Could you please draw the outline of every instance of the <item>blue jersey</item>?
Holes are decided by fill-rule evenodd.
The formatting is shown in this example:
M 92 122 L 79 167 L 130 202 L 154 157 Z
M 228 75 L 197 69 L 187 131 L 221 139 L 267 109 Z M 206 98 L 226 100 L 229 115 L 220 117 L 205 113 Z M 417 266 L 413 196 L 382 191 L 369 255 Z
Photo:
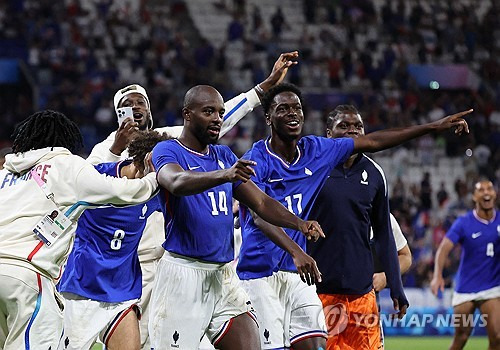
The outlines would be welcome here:
M 477 216 L 476 211 L 471 211 L 457 219 L 445 236 L 455 244 L 459 243 L 462 247 L 460 263 L 456 277 L 455 291 L 461 293 L 473 293 L 500 286 L 500 216 L 495 214 L 493 218 L 489 221 L 483 219 Z
M 59 284 L 59 291 L 73 293 L 93 300 L 115 303 L 140 298 L 142 291 L 142 275 L 138 257 L 137 250 L 147 219 L 152 212 L 160 210 L 158 197 L 156 196 L 143 204 L 121 208 L 107 207 L 88 210 L 79 218 L 76 233 L 74 247 L 68 258 L 67 264 Z M 118 178 L 121 167 L 130 163 L 129 161 L 114 163 L 105 163 L 94 166 L 101 173 Z
M 166 239 L 163 245 L 164 249 L 173 253 L 210 262 L 221 263 L 226 263 L 234 259 L 232 197 L 233 191 L 241 182 L 225 183 L 195 195 L 183 196 L 175 196 L 162 188 L 160 194 L 160 201 L 165 217 L 165 223 Z M 207 154 L 203 154 L 190 149 L 177 140 L 167 140 L 156 145 L 153 151 L 153 163 L 158 173 L 164 165 L 171 163 L 177 164 L 186 171 L 207 172 L 230 168 L 238 159 L 226 145 L 209 145 Z
M 269 139 L 256 142 L 251 149 L 243 157 L 257 162 L 255 169 L 257 175 L 251 178 L 261 190 L 281 203 L 300 218 L 307 220 L 313 204 L 330 171 L 338 164 L 345 162 L 352 153 L 354 146 L 353 140 L 348 138 L 330 139 L 314 136 L 301 137 L 297 145 L 297 156 L 293 163 L 289 164 L 272 151 L 269 144 Z M 292 258 L 265 236 L 255 224 L 251 215 L 243 205 L 240 208 L 240 218 L 243 240 L 237 268 L 238 275 L 242 279 L 250 279 L 268 276 L 277 270 L 297 271 Z M 306 248 L 306 238 L 301 232 L 289 229 L 284 230 L 304 251 Z

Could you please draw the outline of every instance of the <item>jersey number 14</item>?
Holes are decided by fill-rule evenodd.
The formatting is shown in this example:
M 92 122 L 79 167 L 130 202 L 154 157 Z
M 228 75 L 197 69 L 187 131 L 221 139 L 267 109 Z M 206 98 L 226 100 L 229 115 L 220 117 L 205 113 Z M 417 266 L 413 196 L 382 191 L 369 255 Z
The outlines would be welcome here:
M 212 208 L 211 215 L 216 216 L 220 214 L 220 213 L 224 213 L 224 215 L 228 215 L 228 211 L 226 193 L 223 191 L 219 191 L 218 194 L 218 206 L 217 203 L 216 192 L 211 191 L 207 193 L 209 197 L 211 202 Z

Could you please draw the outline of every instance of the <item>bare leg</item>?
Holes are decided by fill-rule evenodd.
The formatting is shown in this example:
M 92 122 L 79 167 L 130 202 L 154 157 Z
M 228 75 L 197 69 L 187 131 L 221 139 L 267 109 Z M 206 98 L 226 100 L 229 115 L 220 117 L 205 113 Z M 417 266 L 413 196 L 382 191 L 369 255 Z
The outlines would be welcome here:
M 500 298 L 495 298 L 484 301 L 479 307 L 482 314 L 486 316 L 487 325 L 486 325 L 489 342 L 488 350 L 500 350 Z
M 311 350 L 326 349 L 326 339 L 322 337 L 311 337 L 313 338 L 308 338 L 297 342 L 292 345 L 292 349 L 295 350 Z
M 140 340 L 139 322 L 136 313 L 133 309 L 129 309 L 123 319 L 118 324 L 109 338 L 105 347 L 109 350 L 140 350 L 141 347 Z
M 226 333 L 215 346 L 217 349 L 226 350 L 241 350 L 254 349 L 258 350 L 261 349 L 260 340 L 257 324 L 254 319 L 246 313 L 237 316 L 233 318 L 229 329 Z
M 471 325 L 467 324 L 461 324 L 455 328 L 455 332 L 453 340 L 451 345 L 449 349 L 452 350 L 462 350 L 464 347 L 471 333 L 472 329 Z M 473 314 L 475 309 L 475 305 L 473 301 L 467 302 L 455 306 L 453 310 L 454 314 L 458 314 L 465 315 Z M 464 321 L 467 317 L 461 317 L 460 320 Z

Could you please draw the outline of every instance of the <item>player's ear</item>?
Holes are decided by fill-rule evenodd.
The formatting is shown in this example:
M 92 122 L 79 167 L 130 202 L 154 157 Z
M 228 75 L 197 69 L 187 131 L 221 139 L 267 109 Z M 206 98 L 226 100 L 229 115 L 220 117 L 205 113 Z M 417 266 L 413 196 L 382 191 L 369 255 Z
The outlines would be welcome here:
M 332 137 L 332 133 L 331 129 L 327 128 L 326 131 L 326 135 L 329 139 L 330 138 Z
M 270 126 L 271 124 L 270 116 L 269 113 L 266 113 L 265 116 L 266 121 L 266 125 Z
M 190 121 L 190 110 L 186 107 L 185 106 L 182 110 L 182 115 L 185 120 Z

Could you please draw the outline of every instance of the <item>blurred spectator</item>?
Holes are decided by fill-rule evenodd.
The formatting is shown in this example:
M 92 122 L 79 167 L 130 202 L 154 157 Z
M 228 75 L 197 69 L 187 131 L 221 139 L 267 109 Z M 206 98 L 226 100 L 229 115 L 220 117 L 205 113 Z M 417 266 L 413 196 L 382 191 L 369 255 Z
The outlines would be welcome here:
M 234 41 L 239 40 L 243 38 L 244 30 L 243 24 L 242 23 L 239 14 L 234 14 L 233 19 L 230 23 L 228 29 L 228 41 Z
M 283 27 L 285 24 L 285 19 L 283 15 L 281 7 L 277 7 L 276 11 L 272 16 L 270 21 L 271 21 L 272 32 L 275 38 L 279 38 L 281 34 Z
M 432 208 L 432 188 L 431 184 L 430 173 L 425 171 L 424 176 L 424 177 L 421 182 L 420 187 L 420 198 L 421 208 L 424 210 L 428 210 Z
M 439 206 L 442 207 L 445 205 L 449 197 L 447 190 L 446 192 L 445 183 L 443 182 L 441 182 L 440 188 L 436 196 L 438 203 Z

